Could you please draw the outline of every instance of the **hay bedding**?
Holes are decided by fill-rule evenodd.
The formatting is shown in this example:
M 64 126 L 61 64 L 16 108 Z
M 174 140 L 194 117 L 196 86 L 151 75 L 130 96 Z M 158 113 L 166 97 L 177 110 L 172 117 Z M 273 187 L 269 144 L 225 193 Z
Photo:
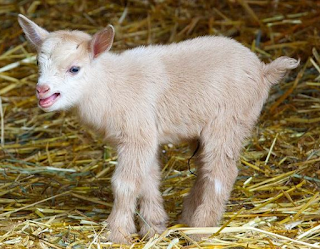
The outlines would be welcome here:
M 20 1 L 2 0 L 0 7 L 0 94 L 1 98 L 0 113 L 1 140 L 0 163 L 0 248 L 109 248 L 113 247 L 130 248 L 320 248 L 320 209 L 319 204 L 320 144 L 320 75 L 320 2 L 311 0 L 297 1 L 293 0 L 255 1 L 238 0 L 212 1 L 176 1 L 172 0 L 128 1 L 48 1 Z M 45 113 L 36 107 L 35 86 L 37 79 L 37 68 L 33 51 L 26 42 L 17 21 L 17 13 L 25 14 L 49 30 L 66 29 L 80 29 L 92 33 L 112 22 L 117 32 L 113 50 L 118 51 L 139 45 L 174 42 L 205 34 L 222 35 L 233 37 L 252 49 L 263 60 L 268 61 L 282 55 L 286 55 L 301 59 L 301 66 L 287 77 L 286 81 L 274 87 L 252 136 L 245 145 L 239 165 L 240 172 L 220 228 L 194 229 L 175 224 L 181 209 L 182 197 L 186 195 L 195 176 L 188 171 L 187 160 L 190 155 L 186 145 L 175 146 L 164 145 L 161 158 L 163 162 L 163 181 L 162 190 L 170 220 L 169 228 L 165 233 L 150 240 L 139 239 L 133 234 L 134 244 L 130 246 L 111 245 L 100 241 L 100 233 L 106 229 L 102 221 L 107 218 L 112 206 L 110 179 L 117 160 L 115 152 L 95 136 L 80 126 L 74 118 L 64 113 Z M 190 239 L 189 234 L 204 233 L 212 234 L 211 239 L 195 242 Z

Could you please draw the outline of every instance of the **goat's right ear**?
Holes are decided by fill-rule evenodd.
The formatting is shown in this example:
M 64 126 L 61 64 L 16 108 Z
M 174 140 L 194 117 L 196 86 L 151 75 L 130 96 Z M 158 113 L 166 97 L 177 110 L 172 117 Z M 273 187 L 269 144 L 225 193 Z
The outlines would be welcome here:
M 38 51 L 43 41 L 49 34 L 49 32 L 42 28 L 37 25 L 37 24 L 30 20 L 26 17 L 20 14 L 18 16 L 18 21 L 24 32 L 28 40 L 35 46 Z
M 101 54 L 106 51 L 110 50 L 113 43 L 114 36 L 115 32 L 113 27 L 112 25 L 108 25 L 106 28 L 100 31 L 95 34 L 90 42 L 90 50 L 93 59 L 98 57 Z

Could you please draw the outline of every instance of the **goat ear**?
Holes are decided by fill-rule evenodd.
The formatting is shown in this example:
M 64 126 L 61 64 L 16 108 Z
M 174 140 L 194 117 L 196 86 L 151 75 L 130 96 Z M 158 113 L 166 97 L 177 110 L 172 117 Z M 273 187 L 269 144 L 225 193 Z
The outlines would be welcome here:
M 106 51 L 110 50 L 113 42 L 115 32 L 113 27 L 112 25 L 108 25 L 106 28 L 100 31 L 95 34 L 90 42 L 90 48 L 92 56 L 92 58 L 96 58 L 101 54 Z
M 44 29 L 40 27 L 35 23 L 24 16 L 20 14 L 19 13 L 18 20 L 18 21 L 24 32 L 28 40 L 35 46 L 37 50 L 39 49 L 43 41 L 49 34 L 49 32 Z

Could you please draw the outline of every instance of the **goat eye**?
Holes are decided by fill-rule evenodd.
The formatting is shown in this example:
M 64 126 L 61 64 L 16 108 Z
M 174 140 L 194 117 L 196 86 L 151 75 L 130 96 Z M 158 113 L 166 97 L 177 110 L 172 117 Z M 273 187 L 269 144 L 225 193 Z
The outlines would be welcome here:
M 39 64 L 38 60 L 37 59 L 36 61 L 37 67 Z
M 79 72 L 80 71 L 80 67 L 74 66 L 72 66 L 69 70 L 70 73 L 75 74 Z

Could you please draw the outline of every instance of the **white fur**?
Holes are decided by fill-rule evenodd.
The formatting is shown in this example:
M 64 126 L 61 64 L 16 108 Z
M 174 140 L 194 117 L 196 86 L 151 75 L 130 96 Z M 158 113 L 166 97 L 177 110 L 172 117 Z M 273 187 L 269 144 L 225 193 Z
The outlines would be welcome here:
M 220 180 L 218 179 L 214 179 L 214 184 L 215 192 L 218 196 L 219 195 L 223 192 L 223 186 Z

